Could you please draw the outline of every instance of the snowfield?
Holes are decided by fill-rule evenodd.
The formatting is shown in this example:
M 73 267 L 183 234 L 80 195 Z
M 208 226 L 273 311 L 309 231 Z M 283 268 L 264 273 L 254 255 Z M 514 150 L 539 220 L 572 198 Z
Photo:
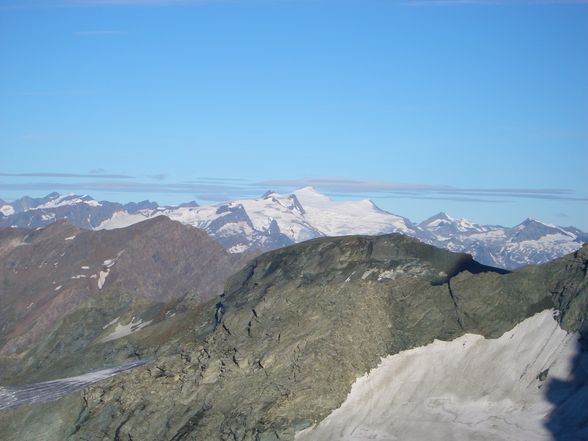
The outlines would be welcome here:
M 465 440 L 488 441 L 541 441 L 554 439 L 545 426 L 554 405 L 547 397 L 550 381 L 572 381 L 572 362 L 576 354 L 579 336 L 560 329 L 551 311 L 544 311 L 524 321 L 497 339 L 486 339 L 479 335 L 467 334 L 453 341 L 436 341 L 426 346 L 405 351 L 382 359 L 380 365 L 354 383 L 345 402 L 315 427 L 296 433 L 296 441 L 318 440 L 325 441 L 346 440 L 360 441 L 377 440 L 428 441 Z M 588 391 L 585 387 L 567 399 L 571 404 L 569 411 L 572 417 L 577 410 L 576 404 L 587 403 Z M 588 439 L 588 428 L 585 434 L 569 439 Z

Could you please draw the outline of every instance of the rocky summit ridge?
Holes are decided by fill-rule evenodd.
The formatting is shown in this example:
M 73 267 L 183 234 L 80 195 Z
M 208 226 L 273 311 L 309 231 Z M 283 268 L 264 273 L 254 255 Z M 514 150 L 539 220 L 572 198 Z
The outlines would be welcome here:
M 276 250 L 255 258 L 227 282 L 222 296 L 200 306 L 188 327 L 176 330 L 172 351 L 145 365 L 55 402 L 41 406 L 23 407 L 0 415 L 0 437 L 9 441 L 20 439 L 105 440 L 244 440 L 293 440 L 296 435 L 315 426 L 345 401 L 355 380 L 378 366 L 382 358 L 433 343 L 437 340 L 450 341 L 471 333 L 494 340 L 536 314 L 551 310 L 561 328 L 580 337 L 578 351 L 586 350 L 588 298 L 588 246 L 550 263 L 509 272 L 479 264 L 468 255 L 449 252 L 397 233 L 378 237 L 359 236 L 318 239 Z M 577 409 L 562 431 L 573 438 L 585 433 L 586 411 Z M 532 366 L 530 389 L 548 388 L 552 381 L 548 367 Z M 577 395 L 587 387 L 585 372 L 569 388 L 568 395 L 585 404 L 585 395 Z M 513 439 L 498 436 L 480 439 Z M 509 367 L 495 365 L 497 371 Z

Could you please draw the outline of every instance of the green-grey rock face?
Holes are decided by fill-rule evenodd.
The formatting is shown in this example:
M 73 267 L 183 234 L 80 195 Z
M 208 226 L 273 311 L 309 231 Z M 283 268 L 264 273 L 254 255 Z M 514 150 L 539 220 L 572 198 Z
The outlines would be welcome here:
M 466 255 L 447 252 L 398 234 L 378 237 L 353 237 L 320 239 L 278 250 L 258 257 L 230 279 L 220 303 L 216 299 L 193 310 L 189 326 L 168 330 L 168 341 L 158 326 L 140 331 L 159 335 L 162 353 L 178 353 L 158 358 L 152 363 L 96 385 L 60 401 L 41 406 L 24 407 L 0 415 L 0 438 L 8 440 L 33 439 L 102 440 L 292 440 L 296 432 L 319 422 L 344 401 L 355 379 L 377 366 L 381 357 L 430 343 L 435 339 L 452 340 L 467 332 L 495 338 L 537 312 L 556 307 L 564 330 L 586 332 L 588 247 L 548 264 L 509 273 L 480 265 Z M 29 421 L 46 421 L 42 433 Z

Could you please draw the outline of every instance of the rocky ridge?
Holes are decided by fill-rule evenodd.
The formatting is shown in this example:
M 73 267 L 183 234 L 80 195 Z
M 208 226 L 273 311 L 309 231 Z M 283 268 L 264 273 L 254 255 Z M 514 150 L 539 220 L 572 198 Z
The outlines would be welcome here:
M 222 298 L 202 305 L 191 326 L 173 341 L 179 353 L 162 357 L 147 366 L 133 370 L 49 405 L 18 409 L 1 418 L 4 439 L 79 439 L 204 440 L 262 440 L 293 439 L 295 434 L 320 422 L 343 403 L 356 379 L 378 366 L 381 358 L 440 340 L 450 341 L 468 333 L 495 339 L 535 314 L 554 309 L 561 329 L 581 334 L 584 346 L 588 332 L 587 246 L 572 254 L 542 266 L 533 266 L 510 273 L 479 264 L 468 255 L 451 253 L 403 236 L 397 234 L 375 237 L 322 238 L 270 252 L 255 259 L 228 281 Z M 549 373 L 537 374 L 537 381 L 549 381 Z

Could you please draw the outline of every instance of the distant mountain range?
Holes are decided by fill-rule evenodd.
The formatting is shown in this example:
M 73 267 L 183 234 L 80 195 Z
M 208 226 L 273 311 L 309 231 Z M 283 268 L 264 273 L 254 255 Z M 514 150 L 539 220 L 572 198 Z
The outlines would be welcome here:
M 43 198 L 25 197 L 11 203 L 0 202 L 0 226 L 35 228 L 45 226 L 60 219 L 67 219 L 79 228 L 99 230 L 125 227 L 161 215 L 205 230 L 231 253 L 253 250 L 265 251 L 323 236 L 376 235 L 397 232 L 415 237 L 427 243 L 454 251 L 470 253 L 481 263 L 513 270 L 524 265 L 543 263 L 577 250 L 584 242 L 588 242 L 588 235 L 576 228 L 551 225 L 530 218 L 513 227 L 477 224 L 464 219 L 455 219 L 442 212 L 416 225 L 407 218 L 381 210 L 371 200 L 334 201 L 309 186 L 288 194 L 268 192 L 258 199 L 244 199 L 211 206 L 199 206 L 194 202 L 173 206 L 161 206 L 154 202 L 144 201 L 137 203 L 122 204 L 105 201 L 99 202 L 88 196 L 50 194 Z

